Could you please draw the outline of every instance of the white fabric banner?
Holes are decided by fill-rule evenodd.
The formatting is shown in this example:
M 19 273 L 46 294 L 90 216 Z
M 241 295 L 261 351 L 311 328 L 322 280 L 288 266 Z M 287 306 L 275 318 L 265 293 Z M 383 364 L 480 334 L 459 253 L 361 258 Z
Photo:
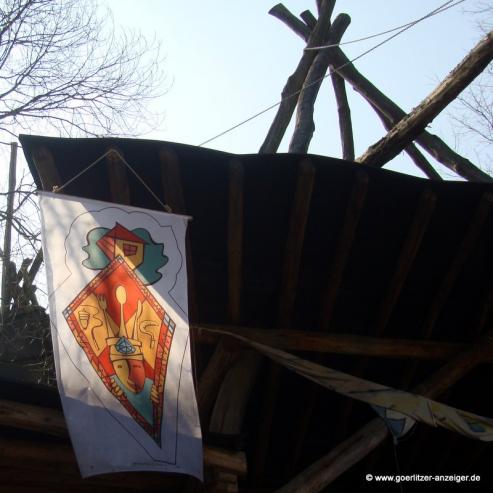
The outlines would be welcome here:
M 83 477 L 109 472 L 146 470 L 190 474 L 202 480 L 202 439 L 192 376 L 189 337 L 185 237 L 188 217 L 44 192 L 40 192 L 44 257 L 46 265 L 52 335 L 58 385 L 69 432 Z

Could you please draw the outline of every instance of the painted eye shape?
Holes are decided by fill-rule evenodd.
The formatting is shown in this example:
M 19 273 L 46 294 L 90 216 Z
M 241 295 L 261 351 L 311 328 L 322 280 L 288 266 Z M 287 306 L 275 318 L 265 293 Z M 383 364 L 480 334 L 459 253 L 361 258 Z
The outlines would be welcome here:
M 120 363 L 119 365 L 118 363 L 117 368 L 122 369 L 123 367 Z

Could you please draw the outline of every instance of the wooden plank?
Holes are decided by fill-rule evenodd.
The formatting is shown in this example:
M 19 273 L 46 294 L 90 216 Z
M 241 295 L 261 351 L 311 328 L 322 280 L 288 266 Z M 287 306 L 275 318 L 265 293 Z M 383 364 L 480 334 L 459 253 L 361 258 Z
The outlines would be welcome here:
M 325 488 L 342 474 L 362 459 L 382 443 L 388 434 L 386 426 L 381 418 L 375 418 L 350 437 L 341 443 L 320 459 L 306 469 L 277 491 L 281 493 L 317 493 Z M 489 359 L 493 354 L 493 334 L 489 333 L 482 337 L 469 349 L 455 357 L 422 383 L 413 389 L 413 392 L 430 398 L 435 398 L 451 387 L 472 369 L 485 359 Z
M 238 161 L 233 161 L 230 166 L 229 173 L 229 209 L 228 220 L 228 299 L 229 319 L 232 324 L 236 325 L 240 323 L 241 313 L 241 300 L 242 266 L 243 226 L 243 210 L 244 206 L 243 185 L 243 165 Z
M 479 204 L 462 241 L 457 249 L 451 264 L 441 284 L 427 315 L 426 320 L 423 326 L 423 333 L 425 338 L 430 338 L 435 324 L 440 315 L 462 269 L 463 265 L 470 256 L 489 215 L 493 204 L 493 194 L 485 193 L 481 198 Z
M 280 292 L 278 315 L 278 326 L 287 328 L 291 325 L 294 309 L 305 230 L 308 219 L 309 211 L 315 176 L 315 170 L 312 164 L 306 159 L 300 162 L 287 236 Z M 282 368 L 278 365 L 271 363 L 266 388 L 263 407 L 263 418 L 259 426 L 258 435 L 259 439 L 256 446 L 253 464 L 253 480 L 257 482 L 262 478 L 269 449 L 271 432 Z
M 222 413 L 229 413 L 237 419 L 236 426 L 230 422 L 229 430 L 241 427 L 243 415 L 242 407 L 246 405 L 247 397 L 246 393 L 250 387 L 249 381 L 255 379 L 256 371 L 239 375 L 235 374 L 224 380 L 225 376 L 237 360 L 243 358 L 239 351 L 239 344 L 227 344 L 221 340 L 215 350 L 201 378 L 199 386 L 199 398 L 202 421 L 207 428 L 211 412 L 214 432 L 221 433 L 218 423 L 223 422 Z M 227 250 L 228 254 L 228 313 L 230 322 L 238 325 L 241 315 L 242 254 L 243 238 L 243 214 L 244 204 L 243 181 L 243 164 L 238 161 L 231 161 L 229 165 Z M 246 378 L 246 382 L 242 382 L 243 395 L 237 395 L 235 391 L 240 382 L 235 382 L 235 378 Z M 231 394 L 224 386 L 232 386 L 230 391 L 235 393 L 237 400 L 231 398 Z M 214 407 L 217 396 L 218 401 Z
M 278 315 L 278 323 L 280 327 L 290 328 L 297 288 L 299 270 L 305 230 L 308 217 L 315 176 L 315 170 L 313 166 L 309 161 L 304 159 L 300 162 L 289 227 L 286 243 L 283 271 L 280 292 Z
M 25 404 L 0 399 L 0 425 L 14 428 L 34 431 L 58 437 L 68 437 L 65 420 L 60 410 Z M 204 445 L 204 463 L 208 466 L 213 466 L 243 475 L 247 472 L 245 455 L 241 452 L 232 452 L 216 447 L 209 447 Z M 43 451 L 37 453 L 34 445 L 28 445 L 15 449 L 11 453 L 27 454 L 31 452 L 40 459 L 45 455 L 60 468 L 60 464 L 73 463 L 73 453 L 70 446 L 65 444 L 43 444 Z M 7 451 L 0 446 L 0 456 Z
M 219 340 L 212 355 L 199 380 L 197 391 L 197 401 L 203 427 L 207 429 L 209 421 L 217 395 L 224 377 L 229 369 L 239 356 L 239 351 L 234 349 L 223 340 Z
M 386 136 L 370 147 L 363 155 L 356 159 L 358 163 L 381 167 L 392 159 L 425 130 L 426 126 L 480 74 L 493 59 L 493 31 L 484 37 L 455 68 L 436 89 L 394 127 Z
M 433 360 L 445 360 L 466 349 L 469 345 L 460 343 L 442 342 L 427 340 L 401 339 L 365 336 L 354 335 L 343 333 L 333 334 L 314 330 L 266 329 L 230 326 L 217 324 L 191 324 L 190 329 L 196 333 L 198 341 L 207 344 L 214 344 L 223 336 L 213 332 L 216 330 L 234 335 L 238 335 L 269 346 L 291 352 L 299 351 L 321 353 L 354 355 L 385 358 Z
M 123 152 L 116 148 L 107 149 L 117 151 L 108 154 L 106 158 L 106 163 L 108 174 L 108 178 L 111 201 L 114 202 L 129 205 L 130 203 L 130 192 L 128 180 L 128 175 L 126 166 L 119 156 L 119 155 L 123 156 Z
M 53 187 L 63 185 L 52 154 L 48 148 L 44 147 L 37 147 L 32 152 L 32 158 L 33 160 L 39 175 L 43 190 L 48 191 L 52 191 Z
M 420 196 L 413 219 L 397 260 L 395 269 L 381 304 L 376 326 L 376 335 L 379 336 L 383 334 L 413 264 L 418 252 L 436 206 L 436 195 L 430 190 L 426 189 Z
M 164 194 L 165 203 L 171 208 L 172 212 L 179 214 L 188 214 L 188 212 L 185 201 L 178 157 L 172 149 L 162 146 L 158 153 L 161 166 L 161 178 Z M 188 278 L 188 290 L 189 316 L 190 320 L 198 320 L 198 307 L 195 288 L 195 271 L 193 266 L 193 262 L 190 241 L 190 224 L 187 230 L 186 243 L 187 270 Z
M 332 270 L 330 274 L 326 290 L 323 296 L 320 323 L 322 330 L 329 330 L 338 294 L 354 239 L 361 214 L 365 203 L 369 183 L 368 175 L 361 170 L 356 173 L 355 181 L 346 209 L 342 228 L 339 234 L 332 264 Z

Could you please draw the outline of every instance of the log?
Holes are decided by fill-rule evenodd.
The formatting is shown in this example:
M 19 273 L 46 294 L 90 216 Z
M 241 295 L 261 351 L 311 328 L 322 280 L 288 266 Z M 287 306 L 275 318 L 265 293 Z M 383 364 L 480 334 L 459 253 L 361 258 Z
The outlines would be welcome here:
M 413 161 L 415 164 L 428 178 L 438 180 L 442 180 L 442 178 L 438 172 L 436 171 L 425 157 L 417 148 L 414 144 L 409 144 L 405 149 L 405 151 Z M 370 104 L 381 120 L 386 130 L 389 131 L 392 129 L 393 125 L 392 120 L 390 119 L 377 107 L 372 103 Z
M 298 100 L 298 105 L 296 122 L 295 127 L 289 148 L 289 152 L 294 153 L 307 153 L 315 128 L 315 124 L 313 118 L 315 101 L 324 78 L 329 66 L 330 58 L 330 50 L 323 50 L 317 53 L 308 72 L 300 94 Z M 349 15 L 345 14 L 339 14 L 331 26 L 328 35 L 325 39 L 329 44 L 339 43 L 341 38 L 351 21 Z
M 343 160 L 354 161 L 355 156 L 354 147 L 354 143 L 352 126 L 351 113 L 347 97 L 344 79 L 329 65 L 331 72 L 331 79 L 338 109 L 338 116 Z
M 0 425 L 20 429 L 34 431 L 58 437 L 68 437 L 64 416 L 60 410 L 31 405 L 0 399 Z M 247 471 L 246 459 L 243 452 L 232 452 L 216 447 L 211 447 L 204 445 L 204 464 L 244 475 Z M 45 446 L 48 453 L 44 452 L 37 454 L 33 452 L 40 460 L 45 456 L 49 456 L 50 460 L 56 458 L 62 463 L 66 462 L 75 466 L 72 448 L 65 444 L 57 444 L 53 443 Z M 25 442 L 31 444 L 26 449 L 26 453 L 36 448 L 31 442 Z M 6 454 L 6 450 L 0 447 L 1 451 L 0 457 Z
M 338 294 L 341 284 L 361 214 L 365 203 L 368 186 L 368 176 L 364 171 L 360 170 L 356 175 L 352 191 L 346 209 L 341 231 L 338 238 L 326 290 L 322 298 L 323 301 L 320 319 L 320 325 L 322 329 L 328 331 Z
M 315 493 L 319 492 L 367 455 L 385 440 L 388 433 L 386 426 L 381 418 L 375 418 L 342 443 L 302 472 L 277 491 L 281 493 Z M 471 348 L 456 356 L 421 384 L 414 388 L 412 392 L 431 398 L 435 398 L 452 386 L 473 368 L 486 359 L 490 359 L 493 354 L 493 335 L 489 333 L 479 339 Z
M 280 144 L 298 101 L 299 93 L 305 80 L 309 70 L 316 55 L 316 51 L 304 51 L 302 56 L 294 72 L 288 79 L 281 96 L 282 100 L 266 137 L 258 153 L 275 153 Z M 319 45 L 325 39 L 330 23 L 330 16 L 335 0 L 326 0 L 322 5 L 322 11 L 317 21 L 315 28 L 309 34 L 307 43 L 307 47 Z M 300 25 L 308 28 L 305 24 L 297 19 Z M 278 5 L 273 9 L 279 10 Z M 275 16 L 271 9 L 270 13 Z
M 309 11 L 311 10 L 306 10 L 300 13 L 300 17 L 305 23 L 309 28 L 311 30 L 315 27 L 317 20 L 315 16 Z M 293 17 L 297 18 L 294 16 L 293 16 Z
M 392 159 L 425 130 L 426 126 L 480 74 L 493 59 L 493 32 L 491 32 L 481 40 L 433 92 L 405 117 L 383 138 L 371 147 L 355 161 L 368 165 L 382 166 Z
M 468 348 L 468 344 L 422 340 L 400 339 L 353 335 L 341 333 L 334 334 L 313 330 L 260 329 L 256 328 L 227 326 L 221 325 L 204 325 L 192 324 L 190 327 L 192 331 L 196 332 L 198 341 L 213 344 L 225 334 L 238 335 L 259 343 L 278 349 L 293 352 L 299 351 L 320 353 L 353 355 L 373 357 L 430 360 L 446 360 Z
M 407 115 L 403 110 L 360 73 L 339 47 L 334 47 L 331 56 L 331 66 L 364 98 L 374 107 L 378 108 L 383 114 L 391 120 L 394 125 Z M 489 175 L 481 170 L 470 161 L 454 151 L 438 137 L 425 131 L 414 140 L 420 145 L 439 162 L 467 180 L 475 181 L 488 182 L 493 180 Z M 306 41 L 309 34 L 306 28 L 302 29 L 292 21 L 293 15 L 288 11 L 289 15 L 278 17 L 300 37 Z

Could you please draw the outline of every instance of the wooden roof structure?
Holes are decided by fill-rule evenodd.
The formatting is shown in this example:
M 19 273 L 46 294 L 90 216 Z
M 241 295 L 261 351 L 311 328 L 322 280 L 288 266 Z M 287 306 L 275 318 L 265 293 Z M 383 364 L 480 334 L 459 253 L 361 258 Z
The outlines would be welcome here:
M 492 375 L 493 343 L 490 338 L 492 300 L 493 184 L 427 180 L 331 158 L 305 154 L 237 155 L 165 142 L 127 139 L 67 139 L 21 136 L 21 142 L 36 184 L 46 191 L 63 184 L 111 149 L 118 149 L 67 186 L 63 193 L 160 210 L 161 206 L 118 158 L 120 154 L 173 212 L 192 215 L 188 239 L 189 296 L 198 399 L 206 451 L 207 489 L 219 491 L 284 491 L 319 491 L 334 481 L 333 488 L 352 489 L 365 485 L 365 472 L 395 473 L 394 447 L 384 424 L 367 405 L 330 393 L 266 360 L 227 336 L 218 337 L 206 329 L 216 327 L 295 353 L 316 362 L 398 388 L 408 389 L 484 416 L 493 416 L 493 402 L 487 396 L 487 385 Z M 61 491 L 69 484 L 72 492 L 126 487 L 126 491 L 175 491 L 202 488 L 191 480 L 146 473 L 79 480 L 55 394 L 12 387 L 2 403 L 2 425 L 29 430 L 4 437 L 0 465 L 0 483 L 21 492 L 38 483 L 49 491 Z M 421 424 L 397 449 L 402 473 L 441 473 L 488 474 L 493 450 L 490 445 Z
M 384 423 L 368 405 L 331 393 L 272 363 L 230 337 L 211 332 L 215 328 L 291 352 L 312 361 L 400 389 L 405 389 L 492 418 L 493 402 L 487 394 L 493 373 L 492 305 L 493 179 L 427 131 L 426 126 L 493 59 L 493 33 L 487 35 L 428 98 L 408 115 L 361 74 L 337 46 L 351 18 L 344 13 L 330 21 L 336 0 L 319 0 L 317 18 L 307 10 L 298 19 L 280 3 L 270 11 L 305 41 L 309 49 L 322 44 L 334 45 L 325 50 L 305 50 L 294 73 L 288 79 L 278 111 L 258 155 L 236 155 L 167 142 L 126 139 L 59 139 L 21 135 L 23 150 L 38 188 L 48 190 L 66 183 L 104 155 L 104 159 L 66 186 L 64 193 L 158 210 L 163 208 L 121 161 L 122 156 L 172 211 L 193 216 L 187 240 L 190 315 L 197 394 L 204 437 L 206 483 L 168 475 L 125 473 L 80 481 L 55 391 L 4 382 L 0 410 L 1 441 L 0 484 L 12 491 L 211 491 L 281 491 L 285 493 L 371 489 L 365 474 L 480 474 L 482 487 L 489 490 L 492 445 L 421 424 L 398 445 L 394 444 Z M 313 107 L 321 81 L 329 68 L 337 101 L 344 160 L 306 154 L 314 130 Z M 345 92 L 346 81 L 368 101 L 389 133 L 360 157 L 355 159 L 349 108 Z M 425 180 L 379 169 L 403 149 L 431 180 Z M 444 182 L 415 143 L 444 165 L 471 182 Z M 297 105 L 296 123 L 288 154 L 275 154 Z M 406 490 L 423 489 L 422 483 L 407 483 Z

